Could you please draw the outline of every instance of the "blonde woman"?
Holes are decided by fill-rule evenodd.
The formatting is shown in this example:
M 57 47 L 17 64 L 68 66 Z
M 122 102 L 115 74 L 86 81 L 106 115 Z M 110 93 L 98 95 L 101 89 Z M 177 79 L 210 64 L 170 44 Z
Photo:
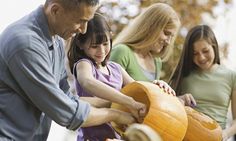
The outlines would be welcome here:
M 162 66 L 162 60 L 167 58 L 170 53 L 177 33 L 180 26 L 180 22 L 179 18 L 173 8 L 166 4 L 162 3 L 155 3 L 147 8 L 147 9 L 133 20 L 117 37 L 114 42 L 114 47 L 111 54 L 111 60 L 118 63 L 127 71 L 130 76 L 136 80 L 145 81 L 152 81 L 160 79 L 160 75 Z

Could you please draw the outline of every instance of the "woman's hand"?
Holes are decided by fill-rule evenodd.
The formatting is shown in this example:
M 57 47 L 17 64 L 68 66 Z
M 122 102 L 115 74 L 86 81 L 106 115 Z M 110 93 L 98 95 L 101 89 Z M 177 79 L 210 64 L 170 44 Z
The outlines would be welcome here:
M 163 91 L 174 96 L 176 96 L 176 93 L 175 92 L 165 81 L 161 80 L 154 80 L 153 83 L 157 85 L 162 89 L 165 90 Z
M 180 98 L 181 103 L 182 103 L 186 106 L 195 107 L 196 106 L 196 102 L 193 96 L 191 96 L 193 95 L 188 93 L 180 96 L 177 97 Z

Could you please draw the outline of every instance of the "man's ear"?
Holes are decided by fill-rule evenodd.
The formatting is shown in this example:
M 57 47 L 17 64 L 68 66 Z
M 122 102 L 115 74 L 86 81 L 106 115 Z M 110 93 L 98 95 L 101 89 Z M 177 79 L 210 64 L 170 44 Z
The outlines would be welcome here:
M 60 15 L 60 14 L 63 10 L 62 6 L 61 5 L 57 3 L 53 3 L 50 8 L 50 14 L 53 16 Z

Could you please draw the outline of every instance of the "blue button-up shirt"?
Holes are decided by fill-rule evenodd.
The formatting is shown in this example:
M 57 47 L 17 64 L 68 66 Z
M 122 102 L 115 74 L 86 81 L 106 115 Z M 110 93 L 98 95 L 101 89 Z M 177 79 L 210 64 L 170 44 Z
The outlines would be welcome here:
M 50 35 L 46 17 L 43 11 L 43 6 L 40 6 L 39 8 L 6 28 L 0 36 L 0 140 L 33 141 L 43 141 L 47 139 L 51 123 L 51 119 L 61 125 L 73 130 L 78 129 L 86 119 L 90 110 L 90 105 L 87 103 L 79 100 L 69 92 L 69 86 L 67 80 L 67 76 L 64 63 L 65 52 L 64 51 L 62 39 L 56 35 L 54 40 Z

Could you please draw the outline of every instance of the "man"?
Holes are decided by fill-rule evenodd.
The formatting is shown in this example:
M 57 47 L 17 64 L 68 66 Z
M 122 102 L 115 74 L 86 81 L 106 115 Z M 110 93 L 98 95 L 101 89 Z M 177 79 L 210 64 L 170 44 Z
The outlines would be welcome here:
M 0 141 L 14 140 L 19 141 L 46 141 L 50 129 L 51 119 L 59 124 L 66 127 L 71 130 L 75 130 L 82 126 L 100 125 L 99 124 L 111 121 L 127 124 L 134 122 L 134 118 L 128 114 L 105 108 L 101 109 L 92 108 L 88 103 L 79 100 L 69 92 L 69 88 L 66 71 L 64 65 L 64 52 L 62 38 L 67 39 L 71 37 L 76 33 L 85 33 L 87 28 L 87 22 L 92 19 L 95 12 L 98 7 L 99 0 L 46 0 L 45 4 L 23 18 L 7 27 L 0 37 Z

